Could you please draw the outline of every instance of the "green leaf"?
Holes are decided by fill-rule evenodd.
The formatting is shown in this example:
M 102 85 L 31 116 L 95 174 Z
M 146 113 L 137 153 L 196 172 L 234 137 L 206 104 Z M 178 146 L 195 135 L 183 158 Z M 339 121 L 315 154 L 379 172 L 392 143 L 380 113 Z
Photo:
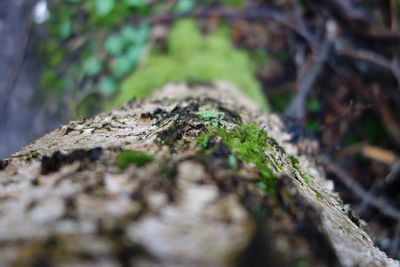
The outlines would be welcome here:
M 134 66 L 140 61 L 140 60 L 142 56 L 144 51 L 144 47 L 140 46 L 133 46 L 127 51 L 126 56 L 129 60 L 133 67 Z
M 126 56 L 122 56 L 118 58 L 117 59 L 114 64 L 113 67 L 112 71 L 114 76 L 118 78 L 122 77 L 123 76 L 129 72 L 133 67 L 133 65 L 129 59 L 130 58 L 124 57 Z
M 113 9 L 115 5 L 115 0 L 95 0 L 95 11 L 97 15 L 102 16 L 108 15 Z
M 117 82 L 113 79 L 108 77 L 105 77 L 101 79 L 99 85 L 99 92 L 104 96 L 108 97 L 115 93 L 118 87 L 118 86 Z
M 184 13 L 189 12 L 193 9 L 195 2 L 194 0 L 179 0 L 174 7 L 173 11 L 176 13 Z
M 147 42 L 148 36 L 150 31 L 150 27 L 149 24 L 145 23 L 143 23 L 138 29 L 136 35 L 136 43 L 139 44 L 143 44 Z
M 124 41 L 122 37 L 121 39 L 121 36 L 115 34 L 108 37 L 105 42 L 105 48 L 108 53 L 114 56 L 120 55 L 123 50 L 124 46 Z
M 124 26 L 121 31 L 121 36 L 126 44 L 133 43 L 136 41 L 137 32 L 135 30 L 132 26 Z
M 70 20 L 63 20 L 60 25 L 59 30 L 60 37 L 63 39 L 65 39 L 70 36 L 70 35 L 72 31 L 72 24 Z
M 100 73 L 103 69 L 103 65 L 101 61 L 95 56 L 92 56 L 85 60 L 84 59 L 83 68 L 83 72 L 88 76 L 94 76 Z

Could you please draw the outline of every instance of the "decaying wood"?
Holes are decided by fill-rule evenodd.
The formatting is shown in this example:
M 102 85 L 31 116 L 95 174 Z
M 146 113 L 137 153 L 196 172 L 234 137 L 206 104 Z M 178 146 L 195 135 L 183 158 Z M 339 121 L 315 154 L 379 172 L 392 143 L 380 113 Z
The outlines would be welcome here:
M 318 155 L 315 143 L 295 133 L 276 115 L 261 113 L 253 102 L 232 87 L 222 83 L 211 86 L 204 85 L 191 88 L 184 85 L 169 85 L 146 101 L 133 101 L 121 109 L 89 119 L 72 122 L 44 136 L 0 163 L 0 266 L 399 266 L 398 262 L 390 259 L 375 247 L 370 237 L 360 228 L 358 219 L 345 208 L 314 161 Z M 277 159 L 284 168 L 276 171 L 277 181 L 273 192 L 266 192 L 258 188 L 259 176 L 256 166 L 239 160 L 237 168 L 232 168 L 226 163 L 231 152 L 220 140 L 216 140 L 207 153 L 201 150 L 195 140 L 210 127 L 196 113 L 205 109 L 214 109 L 224 114 L 221 123 L 232 128 L 238 122 L 248 123 L 255 122 L 270 135 L 273 149 L 265 152 L 265 156 Z M 153 161 L 141 167 L 131 166 L 124 170 L 117 167 L 116 157 L 123 150 L 142 151 L 156 156 Z M 298 171 L 289 166 L 286 153 L 298 156 L 301 168 L 311 176 L 313 183 L 306 183 Z

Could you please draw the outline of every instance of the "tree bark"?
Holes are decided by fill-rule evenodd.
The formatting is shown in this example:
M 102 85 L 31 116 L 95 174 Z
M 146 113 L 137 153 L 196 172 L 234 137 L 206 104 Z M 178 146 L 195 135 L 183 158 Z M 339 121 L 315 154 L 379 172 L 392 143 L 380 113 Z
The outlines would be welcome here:
M 321 169 L 314 163 L 318 155 L 317 143 L 303 137 L 278 116 L 261 112 L 256 105 L 239 91 L 226 84 L 190 86 L 170 84 L 145 101 L 134 100 L 120 109 L 88 119 L 72 122 L 44 136 L 0 163 L 0 266 L 399 266 L 398 262 L 389 258 L 375 246 L 351 212 L 346 210 Z M 250 159 L 255 155 L 246 155 L 227 142 L 236 127 L 247 127 L 254 122 L 269 138 L 256 140 L 269 148 L 262 152 L 267 169 Z M 269 189 L 264 188 L 265 170 L 269 170 Z M 216 134 L 203 138 L 212 131 L 229 133 L 225 138 Z M 235 142 L 244 142 L 252 136 L 240 136 Z

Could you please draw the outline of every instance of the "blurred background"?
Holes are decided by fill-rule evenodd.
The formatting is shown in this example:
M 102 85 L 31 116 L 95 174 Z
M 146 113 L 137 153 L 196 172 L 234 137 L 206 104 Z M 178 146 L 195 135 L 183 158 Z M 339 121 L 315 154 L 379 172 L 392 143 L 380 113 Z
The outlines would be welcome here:
M 357 217 L 368 223 L 367 230 L 374 238 L 376 244 L 393 258 L 400 258 L 400 161 L 398 156 L 400 152 L 400 0 L 208 0 L 202 1 L 184 0 L 0 0 L 0 159 L 7 156 L 46 132 L 72 119 L 90 116 L 110 109 L 130 100 L 133 96 L 144 97 L 167 82 L 207 83 L 217 80 L 226 80 L 241 88 L 265 109 L 283 114 L 291 118 L 289 125 L 303 125 L 307 134 L 319 141 L 321 149 L 317 157 L 328 172 L 345 203 L 349 203 L 354 211 L 350 217 L 360 224 Z

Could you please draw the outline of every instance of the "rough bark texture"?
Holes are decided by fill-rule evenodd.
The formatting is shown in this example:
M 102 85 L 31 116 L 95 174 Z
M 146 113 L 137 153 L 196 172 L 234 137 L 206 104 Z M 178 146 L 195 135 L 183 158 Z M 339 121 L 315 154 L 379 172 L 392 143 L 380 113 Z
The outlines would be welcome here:
M 121 109 L 89 119 L 72 122 L 44 136 L 0 163 L 0 266 L 399 266 L 398 262 L 390 259 L 375 247 L 370 237 L 360 228 L 357 220 L 344 207 L 337 195 L 329 190 L 331 186 L 313 160 L 318 154 L 316 143 L 287 130 L 289 125 L 275 115 L 262 113 L 251 100 L 226 84 L 218 84 L 211 86 L 188 87 L 184 85 L 169 85 L 146 101 L 133 101 Z M 268 191 L 260 187 L 260 169 L 239 156 L 218 137 L 206 141 L 205 148 L 198 144 L 199 136 L 213 128 L 232 129 L 253 122 L 269 134 L 268 149 L 262 153 L 277 180 Z M 133 164 L 125 169 L 118 168 L 118 158 L 125 150 L 142 151 L 155 156 L 153 161 Z M 221 116 L 210 121 L 199 115 L 199 110 L 216 110 Z M 289 154 L 298 156 L 299 164 L 294 159 Z

